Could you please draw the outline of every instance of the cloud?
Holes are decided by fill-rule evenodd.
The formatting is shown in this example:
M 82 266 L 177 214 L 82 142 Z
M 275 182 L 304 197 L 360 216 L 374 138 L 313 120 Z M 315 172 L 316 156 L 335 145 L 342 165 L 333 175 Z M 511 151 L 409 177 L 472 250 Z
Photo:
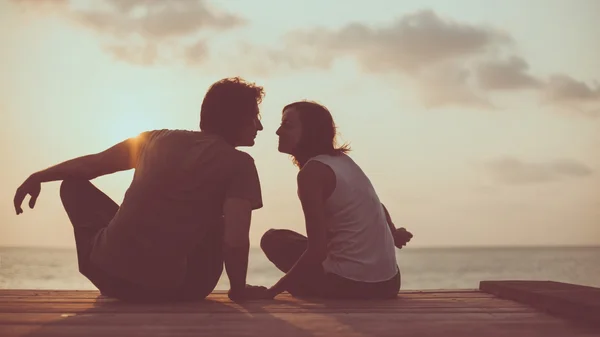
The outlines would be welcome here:
M 351 59 L 366 73 L 387 76 L 406 76 L 413 81 L 425 106 L 432 108 L 455 105 L 489 109 L 495 107 L 490 96 L 497 91 L 516 91 L 528 89 L 537 94 L 545 94 L 554 105 L 558 102 L 581 100 L 594 101 L 600 97 L 600 87 L 591 87 L 566 77 L 552 77 L 548 82 L 530 72 L 530 66 L 525 58 L 515 54 L 516 41 L 505 31 L 491 27 L 460 22 L 441 17 L 432 10 L 422 10 L 406 14 L 389 23 L 376 26 L 358 22 L 351 22 L 337 29 L 319 27 L 292 31 L 284 35 L 278 47 L 241 44 L 237 58 L 244 63 L 245 68 L 261 75 L 282 74 L 289 70 L 304 70 L 309 69 L 322 70 L 331 69 L 337 59 Z M 595 115 L 600 109 L 582 109 L 571 104 L 568 109 L 577 109 L 588 115 Z M 230 63 L 236 58 L 230 58 L 226 60 Z
M 510 48 L 515 44 L 512 37 L 505 32 L 486 26 L 463 23 L 440 17 L 433 10 L 423 10 L 406 14 L 387 24 L 376 26 L 356 22 L 350 23 L 338 29 L 317 28 L 292 31 L 284 35 L 279 48 L 244 45 L 240 51 L 248 65 L 258 73 L 281 72 L 282 70 L 331 69 L 336 59 L 352 58 L 364 72 L 380 75 L 388 75 L 407 76 L 413 80 L 425 105 L 432 108 L 450 105 L 456 105 L 480 108 L 493 108 L 493 104 L 478 88 L 473 76 L 473 70 L 468 67 L 469 61 L 495 54 L 498 50 Z
M 423 72 L 418 81 L 419 92 L 421 99 L 426 107 L 433 108 L 452 105 L 461 106 L 469 106 L 479 108 L 495 108 L 486 96 L 479 94 L 472 84 L 471 73 L 468 69 L 451 64 L 446 66 L 442 66 Z
M 68 4 L 70 0 L 11 0 L 13 3 L 30 5 L 41 6 L 63 6 Z
M 543 82 L 528 74 L 529 66 L 527 62 L 522 57 L 513 56 L 507 59 L 489 60 L 478 65 L 476 68 L 477 79 L 480 87 L 485 90 L 504 90 L 528 88 L 540 88 Z
M 525 162 L 513 157 L 506 157 L 490 161 L 484 165 L 493 178 L 502 183 L 513 185 L 520 185 L 550 182 L 566 178 L 581 178 L 593 174 L 593 170 L 584 164 L 574 160 L 566 159 L 561 159 L 545 162 Z
M 410 73 L 433 64 L 480 54 L 500 46 L 512 44 L 512 38 L 504 32 L 487 27 L 460 23 L 439 17 L 436 13 L 430 10 L 424 10 L 402 16 L 388 25 L 375 27 L 360 23 L 351 23 L 337 30 L 318 28 L 307 30 L 298 30 L 285 35 L 286 46 L 290 46 L 288 56 L 288 60 L 293 60 L 295 48 L 300 45 L 304 50 L 314 53 L 323 53 L 330 58 L 351 56 L 356 59 L 364 70 L 375 72 L 397 71 Z M 310 58 L 305 58 L 307 66 L 313 66 Z M 324 60 L 318 60 L 322 65 Z
M 567 75 L 556 75 L 551 76 L 546 86 L 546 97 L 552 101 L 565 102 L 596 102 L 600 101 L 600 84 L 596 82 L 594 86 L 590 86 L 584 82 L 578 81 Z
M 236 14 L 217 10 L 205 0 L 101 0 L 90 2 L 91 8 L 74 7 L 68 0 L 13 0 L 11 2 L 33 8 L 52 7 L 54 12 L 59 12 L 72 23 L 98 34 L 104 51 L 116 59 L 127 63 L 149 66 L 162 62 L 182 62 L 189 66 L 205 65 L 209 61 L 212 69 L 224 68 L 229 72 L 251 73 L 263 76 L 310 69 L 325 70 L 332 68 L 337 59 L 352 59 L 366 73 L 383 77 L 404 76 L 411 80 L 418 90 L 425 106 L 432 108 L 453 105 L 481 108 L 494 108 L 490 95 L 497 91 L 532 89 L 543 98 L 544 103 L 578 112 L 587 116 L 600 116 L 600 85 L 581 82 L 567 75 L 553 75 L 546 81 L 531 73 L 526 59 L 514 53 L 516 42 L 507 32 L 493 27 L 456 21 L 439 15 L 431 10 L 421 10 L 403 15 L 385 24 L 374 25 L 358 22 L 351 22 L 337 29 L 319 27 L 292 31 L 283 35 L 280 46 L 260 46 L 246 42 L 239 42 L 238 52 L 233 54 L 219 53 L 219 58 L 211 60 L 209 41 L 218 35 L 207 36 L 207 32 L 224 33 L 246 24 L 246 20 Z M 499 55 L 513 55 L 505 58 Z
M 600 84 L 596 81 L 592 86 L 586 83 L 575 79 L 567 75 L 560 74 L 551 76 L 542 89 L 542 100 L 544 104 L 548 104 L 578 115 L 586 117 L 595 118 L 600 117 Z
M 198 65 L 203 63 L 207 59 L 208 53 L 208 49 L 204 41 L 198 41 L 191 45 L 186 48 L 184 53 L 184 57 L 186 64 L 191 65 Z
M 144 65 L 152 65 L 163 59 L 169 59 L 167 55 L 183 57 L 183 61 L 189 61 L 188 57 L 191 52 L 197 63 L 201 45 L 205 48 L 202 36 L 206 31 L 223 32 L 245 25 L 245 20 L 240 16 L 225 12 L 218 11 L 203 0 L 104 0 L 93 2 L 93 7 L 85 9 L 73 6 L 66 0 L 12 0 L 17 3 L 35 7 L 43 3 L 61 4 L 63 6 L 62 15 L 72 23 L 88 29 L 98 34 L 101 38 L 103 49 L 115 58 L 128 63 Z M 190 44 L 194 47 L 190 52 Z
M 141 46 L 122 44 L 124 45 L 108 45 L 104 47 L 105 51 L 107 52 L 117 59 L 130 63 L 148 66 L 156 63 L 158 56 L 158 52 L 156 44 L 148 43 L 145 45 Z
M 311 48 L 303 45 L 289 45 L 282 49 L 273 48 L 268 46 L 262 46 L 242 41 L 237 44 L 236 49 L 233 53 L 226 54 L 219 61 L 219 66 L 225 67 L 235 72 L 248 72 L 253 75 L 263 76 L 280 75 L 287 74 L 291 71 L 304 71 L 308 69 L 325 70 L 329 69 L 333 64 L 336 57 L 326 50 L 318 53 L 314 52 Z
M 160 1 L 146 0 L 103 0 L 108 5 L 108 9 L 80 10 L 72 12 L 75 20 L 85 26 L 99 33 L 119 38 L 138 36 L 156 40 L 175 37 L 186 37 L 197 33 L 204 29 L 226 30 L 244 24 L 244 19 L 229 13 L 219 13 L 211 9 L 203 0 L 164 0 Z
M 69 0 L 9 0 L 13 3 L 21 7 L 19 8 L 28 12 L 34 12 L 43 15 L 47 13 L 62 13 L 67 8 L 69 4 Z
M 301 70 L 312 69 L 321 70 L 330 69 L 337 59 L 349 58 L 354 60 L 364 72 L 379 75 L 407 76 L 413 80 L 425 105 L 432 108 L 448 105 L 457 105 L 481 108 L 492 108 L 493 104 L 477 90 L 471 71 L 467 66 L 469 60 L 491 54 L 500 49 L 509 48 L 514 44 L 513 39 L 503 31 L 484 26 L 458 22 L 441 17 L 431 10 L 422 10 L 406 14 L 387 24 L 376 26 L 356 22 L 350 23 L 338 29 L 329 29 L 321 27 L 291 31 L 283 36 L 280 47 L 261 47 L 245 44 L 240 45 L 239 53 L 248 68 L 259 74 L 282 73 L 288 70 Z

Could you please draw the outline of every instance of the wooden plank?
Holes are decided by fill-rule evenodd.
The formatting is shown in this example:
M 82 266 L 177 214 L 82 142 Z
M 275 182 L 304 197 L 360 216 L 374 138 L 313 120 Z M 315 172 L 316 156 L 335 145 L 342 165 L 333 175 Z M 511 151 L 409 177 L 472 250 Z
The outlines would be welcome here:
M 77 296 L 64 295 L 44 296 L 29 296 L 25 295 L 5 296 L 0 296 L 0 303 L 4 302 L 23 301 L 31 302 L 40 301 L 98 301 L 103 302 L 118 301 L 115 299 L 102 296 L 86 295 L 82 294 Z M 460 295 L 452 296 L 448 295 L 440 296 L 422 295 L 409 294 L 411 295 L 399 294 L 397 298 L 399 300 L 410 300 L 414 299 L 425 300 L 441 300 L 454 301 L 467 300 L 484 301 L 490 299 L 496 298 L 494 295 L 483 293 L 483 295 Z M 209 299 L 218 298 L 228 298 L 224 295 L 220 296 L 209 295 Z M 281 298 L 280 294 L 277 298 Z
M 92 298 L 63 296 L 41 297 L 16 296 L 14 297 L 8 297 L 0 298 L 0 306 L 3 303 L 108 303 L 121 302 L 118 300 L 113 298 L 101 297 Z M 482 303 L 489 302 L 490 299 L 498 299 L 491 295 L 484 297 L 439 297 L 398 296 L 397 301 L 409 302 L 410 303 L 415 301 L 424 302 L 465 302 Z M 230 301 L 225 297 L 209 296 L 207 300 L 211 301 Z M 285 301 L 296 300 L 284 295 L 280 295 L 274 300 L 280 300 Z M 377 303 L 394 305 L 392 301 L 376 301 Z M 347 303 L 350 301 L 340 301 L 340 303 Z M 310 302 L 313 303 L 320 303 L 321 301 Z M 195 301 L 196 302 L 203 302 L 203 300 Z M 364 303 L 364 301 L 354 303 Z
M 52 297 L 26 297 L 24 292 L 19 297 L 5 298 L 0 302 L 0 313 L 99 313 L 205 313 L 226 314 L 243 312 L 306 313 L 392 313 L 400 314 L 413 313 L 447 313 L 451 312 L 470 313 L 515 313 L 533 311 L 528 307 L 511 301 L 501 300 L 489 295 L 482 297 L 470 297 L 471 292 L 456 292 L 453 298 L 448 291 L 442 297 L 421 297 L 417 294 L 400 294 L 398 300 L 366 301 L 306 300 L 293 298 L 288 294 L 282 294 L 274 301 L 268 301 L 248 302 L 240 305 L 232 303 L 225 294 L 211 294 L 208 300 L 184 303 L 148 304 L 138 304 L 121 302 L 116 300 L 100 297 L 80 297 L 84 293 L 76 292 L 63 292 L 64 297 L 54 292 Z
M 27 288 L 0 288 L 0 294 L 7 293 L 35 293 L 58 294 L 71 293 L 69 294 L 86 293 L 99 293 L 99 290 L 61 289 L 49 289 Z M 473 288 L 471 289 L 427 289 L 423 290 L 419 289 L 411 290 L 400 290 L 398 294 L 409 294 L 413 293 L 424 294 L 430 293 L 449 294 L 477 293 L 481 293 L 478 288 Z M 227 294 L 227 290 L 214 290 L 211 294 L 221 295 L 222 294 Z
M 558 282 L 546 281 L 482 281 L 480 284 L 480 289 L 485 292 L 492 294 L 501 298 L 508 299 L 526 304 L 532 307 L 552 314 L 586 322 L 595 325 L 600 326 L 600 288 L 589 287 Z
M 244 312 L 261 312 L 255 308 L 251 311 L 246 308 L 237 309 L 233 307 L 223 306 L 207 306 L 185 307 L 179 305 L 173 306 L 130 306 L 110 307 L 104 306 L 96 307 L 92 305 L 64 305 L 60 306 L 27 307 L 11 306 L 7 306 L 0 308 L 0 313 L 83 313 L 87 312 L 102 313 L 196 313 L 205 312 L 219 314 L 224 314 Z M 466 306 L 433 306 L 387 307 L 364 307 L 360 308 L 350 307 L 319 307 L 315 306 L 311 307 L 293 307 L 295 306 L 266 307 L 261 310 L 284 313 L 288 312 L 305 313 L 317 312 L 318 313 L 393 313 L 400 314 L 410 312 L 432 313 L 435 312 L 478 312 L 485 313 L 508 312 L 530 312 L 534 309 L 517 305 L 497 307 L 491 305 L 486 307 Z
M 66 296 L 71 297 L 95 298 L 101 296 L 99 291 L 95 290 L 56 290 L 22 289 L 0 289 L 0 298 L 21 297 L 62 297 Z M 458 290 L 454 291 L 446 290 L 429 290 L 425 291 L 399 291 L 399 297 L 417 297 L 421 298 L 430 297 L 445 297 L 449 298 L 464 297 L 484 297 L 488 298 L 494 296 L 478 290 Z M 226 298 L 227 293 L 223 291 L 214 291 L 210 296 L 218 297 L 225 296 Z
M 242 310 L 250 312 L 268 310 L 275 312 L 305 312 L 309 311 L 330 312 L 404 312 L 412 310 L 444 310 L 448 309 L 468 311 L 499 311 L 532 310 L 529 308 L 516 302 L 491 298 L 484 299 L 476 298 L 459 298 L 421 299 L 417 298 L 376 301 L 335 301 L 329 300 L 313 301 L 297 299 L 287 295 L 279 296 L 275 301 L 260 301 L 237 304 L 231 302 L 224 296 L 210 296 L 208 300 L 182 303 L 146 304 L 127 303 L 109 299 L 105 300 L 61 298 L 33 300 L 21 299 L 0 302 L 0 312 L 8 313 L 13 312 L 82 312 L 86 311 L 103 312 L 217 312 L 222 313 L 233 312 Z
M 376 336 L 506 336 L 571 336 L 575 337 L 600 336 L 600 330 L 565 319 L 554 317 L 538 311 L 527 305 L 478 291 L 443 291 L 401 292 L 396 300 L 372 301 L 346 301 L 298 299 L 284 293 L 273 301 L 258 301 L 238 304 L 230 301 L 225 293 L 211 294 L 207 300 L 184 303 L 142 304 L 128 303 L 102 297 L 95 291 L 0 290 L 0 337 L 25 336 L 29 337 L 60 336 L 225 336 L 289 336 L 293 337 L 326 336 L 348 336 L 353 337 Z
M 549 336 L 598 337 L 597 331 L 582 327 L 575 326 L 569 322 L 558 320 L 541 320 L 530 322 L 517 321 L 460 319 L 450 320 L 440 320 L 396 321 L 394 314 L 379 315 L 307 314 L 303 315 L 262 313 L 251 315 L 228 315 L 199 318 L 195 321 L 168 321 L 169 316 L 161 321 L 142 324 L 113 324 L 114 317 L 107 317 L 96 325 L 80 324 L 75 322 L 81 318 L 68 318 L 60 322 L 42 325 L 20 324 L 0 325 L 0 335 L 5 337 L 22 336 L 34 337 L 51 336 L 202 336 L 260 336 L 264 337 L 275 336 L 305 337 L 314 336 L 395 336 L 485 336 L 494 337 L 531 336 Z
M 107 322 L 116 325 L 132 325 L 147 324 L 161 325 L 165 324 L 186 325 L 195 324 L 200 321 L 218 316 L 213 313 L 92 313 L 70 314 L 48 313 L 0 313 L 0 325 L 44 324 L 61 322 L 66 323 L 69 318 L 69 324 L 88 325 L 98 325 Z M 554 318 L 542 313 L 535 311 L 512 313 L 466 313 L 455 311 L 450 311 L 445 313 L 432 313 L 425 315 L 421 313 L 409 312 L 394 316 L 394 322 L 404 324 L 414 321 L 454 321 L 461 320 L 465 321 L 478 320 L 511 322 L 556 322 Z

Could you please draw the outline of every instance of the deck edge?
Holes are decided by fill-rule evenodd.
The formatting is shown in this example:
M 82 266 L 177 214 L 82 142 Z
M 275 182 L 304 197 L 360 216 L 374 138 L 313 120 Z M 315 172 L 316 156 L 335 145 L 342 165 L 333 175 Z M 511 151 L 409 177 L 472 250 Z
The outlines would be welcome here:
M 533 308 L 552 315 L 590 324 L 600 328 L 600 288 L 579 285 L 552 281 L 532 281 L 510 280 L 494 281 L 480 281 L 479 290 L 486 293 L 491 294 L 499 298 L 510 300 L 527 305 Z

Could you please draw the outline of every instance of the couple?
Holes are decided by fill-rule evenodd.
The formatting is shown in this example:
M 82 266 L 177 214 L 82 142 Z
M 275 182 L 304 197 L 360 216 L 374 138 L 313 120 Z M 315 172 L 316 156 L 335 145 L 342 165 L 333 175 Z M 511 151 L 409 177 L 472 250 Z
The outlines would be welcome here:
M 335 126 L 329 111 L 321 105 L 304 101 L 290 104 L 283 109 L 282 123 L 277 131 L 280 152 L 290 154 L 300 170 L 297 177 L 298 195 L 304 212 L 307 237 L 288 230 L 270 230 L 263 235 L 260 245 L 266 255 L 285 275 L 271 288 L 246 285 L 249 248 L 249 234 L 252 211 L 262 207 L 261 188 L 253 158 L 235 147 L 253 146 L 257 132 L 263 129 L 258 108 L 264 95 L 263 88 L 236 77 L 223 79 L 213 84 L 206 93 L 201 107 L 199 132 L 176 130 L 154 130 L 126 140 L 102 152 L 73 159 L 33 174 L 17 189 L 14 201 L 16 213 L 20 215 L 25 197 L 30 194 L 29 207 L 34 208 L 43 182 L 61 181 L 60 197 L 74 229 L 79 269 L 104 295 L 130 301 L 166 301 L 203 299 L 213 291 L 225 267 L 230 283 L 229 298 L 235 301 L 273 298 L 284 291 L 302 297 L 379 299 L 395 297 L 400 287 L 400 275 L 395 256 L 395 247 L 401 248 L 413 236 L 404 229 L 396 229 L 387 210 L 380 201 L 368 178 L 346 154 L 348 147 L 335 147 Z M 89 181 L 99 176 L 135 168 L 134 176 L 120 207 Z

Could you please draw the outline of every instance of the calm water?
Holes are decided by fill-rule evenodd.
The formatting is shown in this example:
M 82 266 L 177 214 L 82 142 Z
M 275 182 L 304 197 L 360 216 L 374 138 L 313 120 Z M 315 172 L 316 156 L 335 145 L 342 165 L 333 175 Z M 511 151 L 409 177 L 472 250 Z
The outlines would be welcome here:
M 432 249 L 410 248 L 397 251 L 398 259 L 402 274 L 402 289 L 460 289 L 477 288 L 480 280 L 520 279 L 525 280 L 551 280 L 600 287 L 600 247 L 593 248 L 488 248 Z M 78 273 L 75 249 L 0 248 L 0 288 L 27 289 L 95 289 L 89 281 Z M 248 283 L 269 286 L 276 282 L 282 274 L 271 265 L 259 249 L 251 249 Z M 228 289 L 227 277 L 223 275 L 216 289 Z

